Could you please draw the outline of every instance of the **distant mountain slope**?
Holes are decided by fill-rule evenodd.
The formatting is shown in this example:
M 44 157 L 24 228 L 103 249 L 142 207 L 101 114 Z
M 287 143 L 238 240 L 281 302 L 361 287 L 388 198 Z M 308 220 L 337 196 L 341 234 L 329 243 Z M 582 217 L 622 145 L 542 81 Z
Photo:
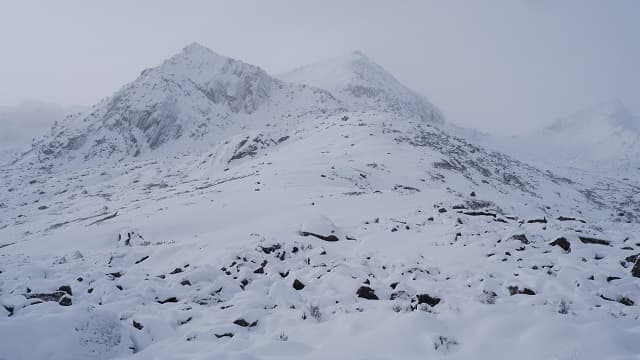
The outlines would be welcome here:
M 554 123 L 537 134 L 538 139 L 546 139 L 550 145 L 561 152 L 558 156 L 574 159 L 600 161 L 623 160 L 640 160 L 640 117 L 634 115 L 618 100 L 594 106 L 558 120 Z
M 310 85 L 327 90 L 344 102 L 357 109 L 374 110 L 386 112 L 406 117 L 415 117 L 427 122 L 438 123 L 444 122 L 444 117 L 439 110 L 424 97 L 412 91 L 402 84 L 384 69 L 358 50 L 343 56 L 305 66 L 278 76 L 283 80 Z
M 635 115 L 619 101 L 612 101 L 599 104 L 559 119 L 551 125 L 531 134 L 524 136 L 500 137 L 477 133 L 475 140 L 484 145 L 513 155 L 521 159 L 539 164 L 545 164 L 550 166 L 573 167 L 580 169 L 605 171 L 610 172 L 619 169 L 626 171 L 640 169 L 640 117 Z
M 55 104 L 37 101 L 28 101 L 15 106 L 8 106 L 0 107 L 0 164 L 4 164 L 9 161 L 19 153 L 29 148 L 32 140 L 42 137 L 51 127 L 56 120 L 61 120 L 66 115 L 74 111 L 79 111 L 79 108 L 66 108 Z

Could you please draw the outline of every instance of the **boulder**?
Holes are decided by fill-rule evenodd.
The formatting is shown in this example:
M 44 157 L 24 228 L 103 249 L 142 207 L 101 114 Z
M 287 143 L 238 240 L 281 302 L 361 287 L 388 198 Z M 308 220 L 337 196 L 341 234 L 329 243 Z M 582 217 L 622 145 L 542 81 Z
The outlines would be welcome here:
M 369 300 L 379 300 L 378 296 L 375 293 L 373 289 L 367 286 L 361 286 L 357 291 L 356 293 L 358 297 L 363 298 Z

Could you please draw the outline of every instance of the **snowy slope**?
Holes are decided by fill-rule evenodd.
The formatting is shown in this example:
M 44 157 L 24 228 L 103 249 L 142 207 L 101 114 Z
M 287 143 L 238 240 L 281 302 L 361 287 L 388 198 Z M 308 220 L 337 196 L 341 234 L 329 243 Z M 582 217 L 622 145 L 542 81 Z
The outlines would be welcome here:
M 638 318 L 640 262 L 639 210 L 632 207 L 640 198 L 632 183 L 616 183 L 590 174 L 571 180 L 484 148 L 456 134 L 451 126 L 429 122 L 413 113 L 372 107 L 316 88 L 273 80 L 276 85 L 259 101 L 248 95 L 249 104 L 223 102 L 204 102 L 207 107 L 223 107 L 229 123 L 214 119 L 203 137 L 173 136 L 152 149 L 142 130 L 122 120 L 119 127 L 140 136 L 141 154 L 118 148 L 117 156 L 86 157 L 91 146 L 62 149 L 58 156 L 26 157 L 0 171 L 0 359 L 136 358 L 141 359 L 324 359 L 328 358 L 423 359 L 502 359 L 517 353 L 518 359 L 635 359 L 640 353 Z M 116 140 L 121 133 L 106 127 L 108 117 L 85 117 L 75 129 L 91 140 L 108 133 Z M 126 94 L 127 102 L 152 96 L 175 96 L 171 87 Z M 200 92 L 187 92 L 182 100 L 181 114 L 189 113 Z M 187 126 L 199 118 L 177 116 L 176 124 Z M 217 83 L 219 77 L 204 71 L 202 83 Z

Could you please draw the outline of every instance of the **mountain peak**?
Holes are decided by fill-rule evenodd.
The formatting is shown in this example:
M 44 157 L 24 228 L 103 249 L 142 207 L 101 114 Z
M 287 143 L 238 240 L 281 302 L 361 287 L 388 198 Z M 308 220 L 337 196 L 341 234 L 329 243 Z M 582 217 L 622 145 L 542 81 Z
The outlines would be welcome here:
M 184 75 L 196 75 L 198 79 L 202 78 L 203 73 L 217 74 L 224 65 L 234 63 L 243 64 L 249 67 L 256 68 L 253 66 L 242 62 L 216 53 L 210 49 L 198 43 L 194 42 L 186 46 L 178 53 L 166 60 L 159 66 L 155 69 L 165 73 L 175 73 L 180 72 Z M 198 70 L 197 74 L 190 74 L 194 70 Z M 197 80 L 191 76 L 192 80 Z
M 183 47 L 183 52 L 213 52 L 212 50 L 208 48 L 197 42 L 193 42 Z
M 356 109 L 389 112 L 406 117 L 418 118 L 425 121 L 436 123 L 444 122 L 444 118 L 438 109 L 425 98 L 406 87 L 382 67 L 360 51 L 354 51 L 345 55 L 301 67 L 279 77 L 286 81 L 305 84 L 320 88 L 328 91 L 345 103 Z

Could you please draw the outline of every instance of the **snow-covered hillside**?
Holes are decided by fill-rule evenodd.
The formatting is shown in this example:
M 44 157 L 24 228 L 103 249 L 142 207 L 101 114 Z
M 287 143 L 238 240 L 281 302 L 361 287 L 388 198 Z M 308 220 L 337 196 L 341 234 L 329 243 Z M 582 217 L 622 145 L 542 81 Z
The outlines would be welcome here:
M 361 53 L 297 70 L 299 84 L 277 80 L 258 68 L 218 55 L 199 45 L 192 45 L 80 116 L 69 118 L 12 165 L 0 169 L 0 359 L 93 359 L 122 358 L 147 359 L 344 359 L 504 359 L 635 359 L 640 353 L 639 335 L 640 267 L 640 193 L 636 180 L 616 181 L 587 173 L 571 179 L 480 146 L 446 123 L 436 108 L 398 83 Z M 350 92 L 350 85 L 370 90 Z

